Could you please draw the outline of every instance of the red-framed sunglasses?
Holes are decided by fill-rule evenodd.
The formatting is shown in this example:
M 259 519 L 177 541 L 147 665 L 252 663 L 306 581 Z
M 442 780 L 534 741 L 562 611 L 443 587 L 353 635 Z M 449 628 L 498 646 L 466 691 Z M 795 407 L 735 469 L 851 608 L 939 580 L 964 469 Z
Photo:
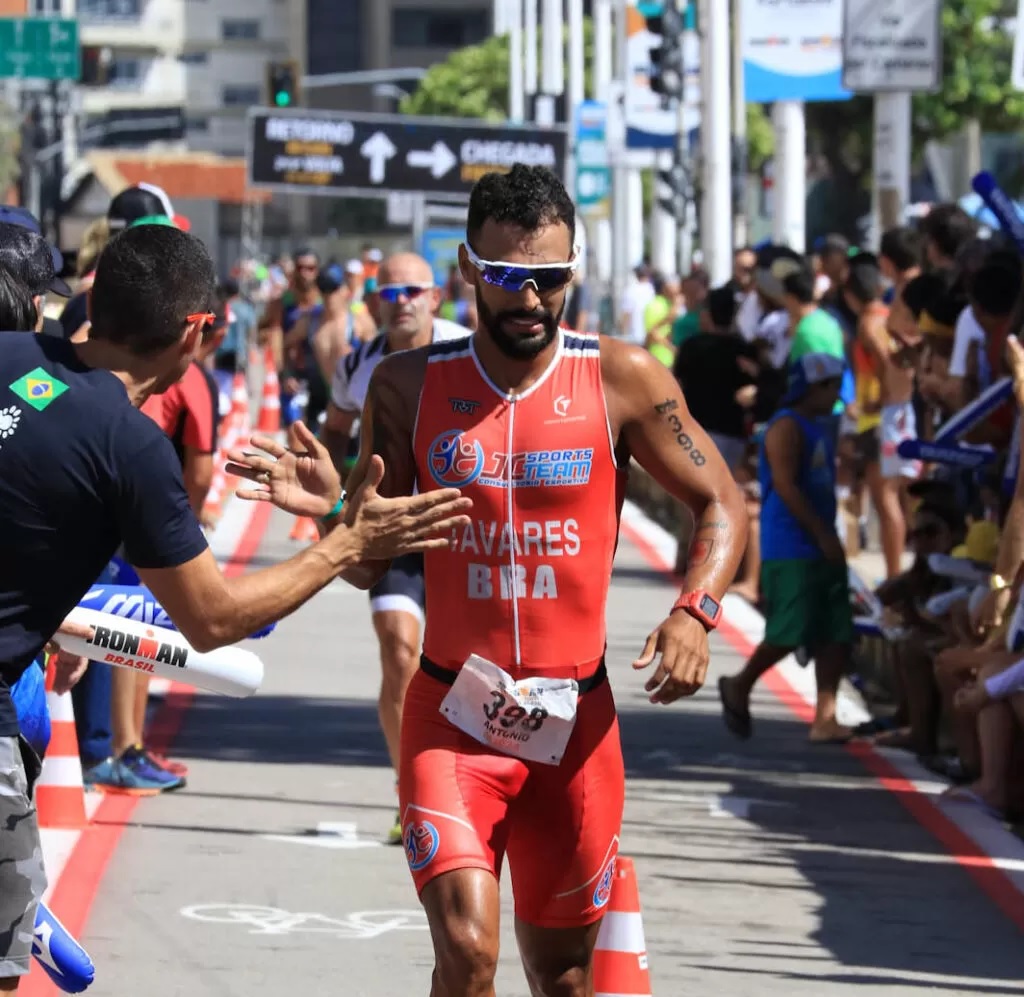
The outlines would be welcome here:
M 216 313 L 209 312 L 203 313 L 195 313 L 186 316 L 186 323 L 190 324 L 198 322 L 202 322 L 201 331 L 205 331 L 214 325 L 216 318 Z

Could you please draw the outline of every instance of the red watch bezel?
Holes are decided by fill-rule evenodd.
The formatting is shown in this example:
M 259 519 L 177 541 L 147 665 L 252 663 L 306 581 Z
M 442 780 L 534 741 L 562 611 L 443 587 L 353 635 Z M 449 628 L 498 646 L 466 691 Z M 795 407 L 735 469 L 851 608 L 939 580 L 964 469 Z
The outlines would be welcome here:
M 720 601 L 711 596 L 707 590 L 699 589 L 680 595 L 671 610 L 683 609 L 700 622 L 710 631 L 716 629 L 722 617 L 723 608 Z M 717 611 L 713 618 L 701 609 L 700 605 L 706 598 L 715 604 Z

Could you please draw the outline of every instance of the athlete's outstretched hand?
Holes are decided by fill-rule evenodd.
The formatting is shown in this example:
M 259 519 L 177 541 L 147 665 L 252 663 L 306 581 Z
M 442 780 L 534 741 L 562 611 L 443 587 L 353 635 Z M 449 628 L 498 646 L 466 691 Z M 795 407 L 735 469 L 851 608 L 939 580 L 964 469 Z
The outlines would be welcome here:
M 301 421 L 294 424 L 295 433 L 305 451 L 291 451 L 270 437 L 255 434 L 249 442 L 264 454 L 252 453 L 236 447 L 228 453 L 227 472 L 255 483 L 256 487 L 239 489 L 236 494 L 241 498 L 252 501 L 269 501 L 279 508 L 294 515 L 316 519 L 323 518 L 331 512 L 341 493 L 341 481 L 327 450 Z
M 656 629 L 650 634 L 640 655 L 633 663 L 634 669 L 641 670 L 649 667 L 660 654 L 660 659 L 654 672 L 645 685 L 645 690 L 651 693 L 650 702 L 668 704 L 680 698 L 694 695 L 704 684 L 709 663 L 709 649 L 708 636 L 703 624 L 684 610 L 675 611 Z

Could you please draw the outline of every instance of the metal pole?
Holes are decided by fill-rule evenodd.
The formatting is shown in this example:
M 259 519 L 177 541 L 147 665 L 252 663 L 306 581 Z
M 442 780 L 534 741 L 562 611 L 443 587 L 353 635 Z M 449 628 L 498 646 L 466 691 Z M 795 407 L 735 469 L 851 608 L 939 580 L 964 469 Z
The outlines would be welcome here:
M 703 169 L 701 225 L 701 239 L 705 265 L 713 286 L 725 283 L 731 277 L 731 248 L 732 232 L 730 115 L 724 111 L 730 107 L 730 45 L 728 8 L 724 0 L 702 0 L 699 8 L 698 25 L 702 43 L 702 137 Z
M 592 74 L 592 98 L 606 104 L 610 132 L 612 123 L 613 109 L 610 105 L 610 88 L 613 70 L 613 23 L 612 0 L 594 0 L 592 13 L 594 46 Z M 591 242 L 595 267 L 590 271 L 595 273 L 600 281 L 607 282 L 613 278 L 613 248 L 611 219 L 606 217 L 595 221 Z
M 732 105 L 733 133 L 735 148 L 735 168 L 733 232 L 734 247 L 738 249 L 748 243 L 747 196 L 748 153 L 747 142 L 746 109 L 743 55 L 742 14 L 742 0 L 732 0 Z
M 525 92 L 528 97 L 533 97 L 537 92 L 538 76 L 538 0 L 525 0 L 524 27 L 525 51 Z
M 902 224 L 905 210 L 909 202 L 911 145 L 911 94 L 906 92 L 875 95 L 874 103 L 874 173 L 877 203 L 878 230 L 875 234 L 877 239 L 887 230 Z
M 547 95 L 557 96 L 565 93 L 565 71 L 563 37 L 564 20 L 562 0 L 542 0 L 543 21 L 542 26 L 542 92 Z
M 612 164 L 613 172 L 612 224 L 611 228 L 613 256 L 612 280 L 613 308 L 617 320 L 620 305 L 627 281 L 630 265 L 628 241 L 629 221 L 628 185 L 630 172 L 626 164 L 625 127 L 621 131 L 621 145 L 612 151 L 614 156 Z M 621 117 L 624 113 L 625 92 L 628 78 L 628 60 L 626 26 L 626 0 L 616 0 L 614 33 L 616 57 L 615 64 L 615 76 L 617 85 L 615 99 L 624 103 L 615 113 Z
M 427 199 L 425 194 L 416 194 L 413 199 L 413 252 L 418 254 L 422 253 L 423 244 L 428 221 Z
M 523 0 L 507 0 L 509 21 L 509 120 L 515 124 L 521 124 L 525 119 L 525 106 L 523 48 Z
M 568 46 L 568 79 L 566 91 L 567 117 L 573 125 L 569 152 L 566 165 L 566 185 L 572 196 L 575 192 L 576 184 L 575 124 L 579 107 L 585 98 L 584 41 L 584 9 L 583 0 L 567 0 Z
M 804 253 L 806 237 L 806 129 L 803 103 L 799 101 L 780 101 L 775 103 L 772 113 L 776 136 L 776 150 L 774 176 L 774 202 L 773 234 L 774 240 L 800 253 Z

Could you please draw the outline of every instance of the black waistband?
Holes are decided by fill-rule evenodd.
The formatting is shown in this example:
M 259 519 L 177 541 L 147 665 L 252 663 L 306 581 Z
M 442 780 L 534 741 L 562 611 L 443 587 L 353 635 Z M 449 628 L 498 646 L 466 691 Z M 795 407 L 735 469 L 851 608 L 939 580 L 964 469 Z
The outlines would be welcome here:
M 429 676 L 447 685 L 453 685 L 459 672 L 438 665 L 424 655 L 420 657 L 420 668 Z M 581 680 L 577 680 L 580 694 L 585 694 L 599 687 L 607 678 L 607 671 L 603 657 L 597 669 L 591 676 Z

